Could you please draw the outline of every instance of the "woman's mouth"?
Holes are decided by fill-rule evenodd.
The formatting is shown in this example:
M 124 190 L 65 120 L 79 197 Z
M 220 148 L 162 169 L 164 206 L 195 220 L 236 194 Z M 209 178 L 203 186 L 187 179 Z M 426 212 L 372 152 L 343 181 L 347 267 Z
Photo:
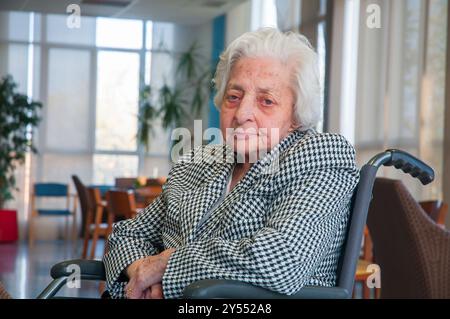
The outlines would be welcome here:
M 258 134 L 255 129 L 246 130 L 238 128 L 239 129 L 234 130 L 233 134 L 232 134 L 235 138 L 239 140 L 252 138 L 258 136 Z

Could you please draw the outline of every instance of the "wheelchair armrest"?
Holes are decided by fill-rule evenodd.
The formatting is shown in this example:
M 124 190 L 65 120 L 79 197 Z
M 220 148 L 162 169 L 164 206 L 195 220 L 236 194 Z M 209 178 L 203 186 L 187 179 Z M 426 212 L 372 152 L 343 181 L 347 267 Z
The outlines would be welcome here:
M 102 281 L 106 280 L 105 270 L 103 262 L 98 260 L 90 260 L 76 259 L 74 260 L 69 260 L 58 263 L 54 265 L 51 269 L 50 274 L 53 279 L 67 277 L 73 274 L 76 266 L 78 266 L 80 270 L 80 275 L 82 280 L 93 280 Z
M 338 287 L 304 287 L 299 291 L 292 295 L 285 295 L 263 288 L 255 286 L 251 284 L 238 281 L 228 280 L 212 280 L 208 279 L 195 282 L 186 287 L 184 291 L 184 297 L 190 299 L 211 299 L 215 298 L 244 299 L 347 299 L 351 297 L 351 294 L 345 289 Z
M 53 298 L 56 294 L 66 283 L 70 276 L 75 274 L 79 270 L 80 280 L 87 280 L 106 281 L 105 269 L 102 261 L 93 260 L 74 259 L 76 260 L 67 260 L 54 265 L 51 269 L 50 274 L 53 280 L 37 297 L 37 299 L 48 299 Z

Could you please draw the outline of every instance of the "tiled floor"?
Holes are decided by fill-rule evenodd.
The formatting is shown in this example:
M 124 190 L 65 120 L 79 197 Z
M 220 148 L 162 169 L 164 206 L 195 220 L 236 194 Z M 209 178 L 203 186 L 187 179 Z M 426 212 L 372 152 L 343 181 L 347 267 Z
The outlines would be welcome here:
M 78 248 L 76 253 L 72 243 L 61 240 L 55 241 L 36 241 L 33 248 L 29 249 L 27 242 L 7 243 L 0 243 L 0 280 L 13 298 L 34 298 L 50 283 L 51 279 L 49 272 L 52 266 L 56 263 L 64 260 L 80 258 L 81 245 L 81 241 L 78 241 Z M 98 282 L 82 281 L 80 289 L 64 287 L 58 295 L 62 296 L 92 298 L 98 298 L 100 293 Z M 359 284 L 355 284 L 355 298 L 361 298 L 362 292 L 362 288 Z M 97 249 L 96 255 L 101 257 L 103 250 L 103 241 L 100 239 Z
M 62 240 L 56 240 L 54 241 L 36 241 L 32 249 L 29 248 L 27 242 L 6 243 L 0 243 L 0 281 L 13 298 L 34 298 L 51 282 L 50 271 L 52 265 L 63 260 L 80 258 L 81 241 L 78 241 L 78 248 L 76 253 L 72 243 Z M 78 297 L 99 298 L 99 286 L 97 282 L 82 281 L 80 289 L 64 287 L 58 295 L 63 296 Z M 97 246 L 97 256 L 101 256 L 103 251 L 103 243 L 101 240 Z

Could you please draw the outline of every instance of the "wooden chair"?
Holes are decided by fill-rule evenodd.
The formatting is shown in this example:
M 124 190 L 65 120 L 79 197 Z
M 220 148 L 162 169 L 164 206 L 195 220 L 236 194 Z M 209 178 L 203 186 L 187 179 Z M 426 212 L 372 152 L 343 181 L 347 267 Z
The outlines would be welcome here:
M 105 204 L 102 200 L 101 192 L 98 188 L 91 187 L 87 188 L 88 196 L 88 211 L 84 234 L 84 240 L 83 247 L 82 258 L 86 258 L 89 245 L 90 236 L 92 237 L 92 241 L 90 249 L 90 260 L 95 258 L 96 245 L 99 237 L 104 237 L 106 241 L 106 239 L 110 232 L 111 232 L 113 220 L 112 216 L 109 211 L 107 211 L 108 215 L 106 219 L 107 221 L 105 224 L 103 221 L 103 216 L 105 212 Z
M 106 197 L 107 207 L 111 214 L 115 220 L 120 220 L 127 219 L 135 217 L 137 213 L 136 206 L 136 202 L 135 198 L 134 193 L 126 191 L 118 190 L 111 190 L 106 193 Z
M 74 245 L 76 241 L 76 195 L 70 193 L 68 184 L 54 183 L 35 183 L 33 186 L 33 190 L 31 196 L 29 222 L 29 243 L 30 247 L 33 246 L 34 240 L 34 227 L 33 223 L 35 218 L 40 216 L 53 217 L 65 217 L 66 221 L 65 230 L 67 240 L 69 237 L 69 217 L 72 217 L 72 229 Z M 64 208 L 36 208 L 36 198 L 66 198 L 66 204 Z M 70 203 L 72 197 L 73 201 L 73 210 L 70 209 Z
M 118 221 L 135 217 L 137 213 L 136 207 L 136 203 L 134 193 L 128 191 L 118 190 L 110 190 L 106 192 L 106 206 L 108 213 L 108 227 L 106 230 L 106 234 L 105 239 L 112 231 L 112 225 L 113 221 Z M 104 283 L 101 283 L 99 287 L 99 293 L 102 294 L 104 290 Z M 105 240 L 104 255 L 108 249 L 107 240 Z
M 83 184 L 76 174 L 71 176 L 77 191 L 80 204 L 81 212 L 81 225 L 82 225 L 80 234 L 83 238 L 83 242 L 82 257 L 83 259 L 87 258 L 87 254 L 89 243 L 90 238 L 92 237 L 95 226 L 95 222 L 94 218 L 95 214 L 96 206 L 95 202 L 91 204 L 91 198 L 95 198 L 90 194 L 89 187 L 94 188 L 99 190 L 103 199 L 106 192 L 113 187 L 109 185 L 92 185 L 88 187 Z M 103 217 L 100 224 L 100 228 L 104 228 L 107 222 L 107 218 Z M 104 236 L 105 232 L 101 230 L 99 233 L 99 236 Z
M 79 234 L 84 237 L 85 226 L 88 214 L 88 192 L 87 188 L 82 182 L 77 175 L 72 175 L 71 177 L 76 189 L 80 207 L 81 215 L 81 223 L 82 227 L 80 229 L 81 233 Z
M 420 205 L 425 212 L 429 215 L 431 219 L 437 223 L 439 225 L 444 227 L 445 229 L 445 222 L 446 216 L 448 212 L 448 205 L 445 203 L 441 201 L 437 200 L 432 200 L 428 201 L 425 201 L 419 202 Z

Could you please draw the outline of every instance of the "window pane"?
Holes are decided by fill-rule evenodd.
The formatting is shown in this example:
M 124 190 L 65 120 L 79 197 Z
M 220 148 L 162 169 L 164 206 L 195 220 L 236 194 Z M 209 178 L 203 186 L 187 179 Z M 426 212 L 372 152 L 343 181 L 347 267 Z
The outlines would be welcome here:
M 159 88 L 165 83 L 171 86 L 174 84 L 173 73 L 174 75 L 175 69 L 173 57 L 167 53 L 157 53 L 153 52 L 151 59 L 151 83 L 153 87 Z
M 171 23 L 165 23 L 155 22 L 152 27 L 153 31 L 153 35 L 152 39 L 153 45 L 153 49 L 166 50 L 170 51 L 174 49 L 175 45 L 174 40 L 175 29 L 175 25 Z
M 38 173 L 37 180 L 45 182 L 54 182 L 67 183 L 71 184 L 71 175 L 76 175 L 87 185 L 91 184 L 92 164 L 92 154 L 56 154 L 47 152 L 42 154 L 41 161 L 40 159 L 41 166 L 39 166 L 40 171 L 35 173 Z M 70 185 L 72 193 L 74 191 L 73 186 Z
M 89 80 L 90 60 L 90 55 L 89 51 L 82 50 L 60 49 L 50 49 L 49 53 L 48 84 L 48 103 L 46 112 L 47 130 L 46 135 L 47 147 L 60 150 L 70 150 L 87 151 L 89 148 L 89 118 L 91 118 L 89 110 L 89 100 L 90 84 Z
M 138 49 L 142 48 L 142 31 L 143 26 L 142 21 L 136 20 L 115 19 L 107 18 L 97 18 L 96 42 L 96 46 L 103 47 L 126 48 L 131 49 Z
M 94 184 L 104 184 L 113 185 L 116 177 L 137 177 L 138 161 L 138 157 L 133 155 L 108 155 L 98 154 L 94 156 Z
M 4 11 L 0 11 L 0 40 L 7 40 L 21 41 L 28 42 L 30 39 L 34 41 L 40 41 L 41 18 L 41 14 L 38 13 L 28 12 Z M 32 37 L 30 37 L 30 31 L 34 32 Z M 30 22 L 34 23 L 30 29 Z
M 95 37 L 95 18 L 91 17 L 81 16 L 81 23 L 80 28 L 67 28 L 67 15 L 52 15 L 47 15 L 47 42 L 64 43 L 71 44 L 94 45 Z
M 135 53 L 100 51 L 98 55 L 97 82 L 96 135 L 96 149 L 107 150 L 136 150 L 136 141 L 139 87 L 139 55 Z
M 14 80 L 18 85 L 17 89 L 21 93 L 27 93 L 27 79 L 28 57 L 28 45 L 14 44 L 0 44 L 0 76 L 2 77 L 8 74 L 12 75 Z
M 29 37 L 29 16 L 30 16 L 28 12 L 17 12 L 13 11 L 9 12 L 4 11 L 0 13 L 0 39 L 9 40 L 28 41 Z

